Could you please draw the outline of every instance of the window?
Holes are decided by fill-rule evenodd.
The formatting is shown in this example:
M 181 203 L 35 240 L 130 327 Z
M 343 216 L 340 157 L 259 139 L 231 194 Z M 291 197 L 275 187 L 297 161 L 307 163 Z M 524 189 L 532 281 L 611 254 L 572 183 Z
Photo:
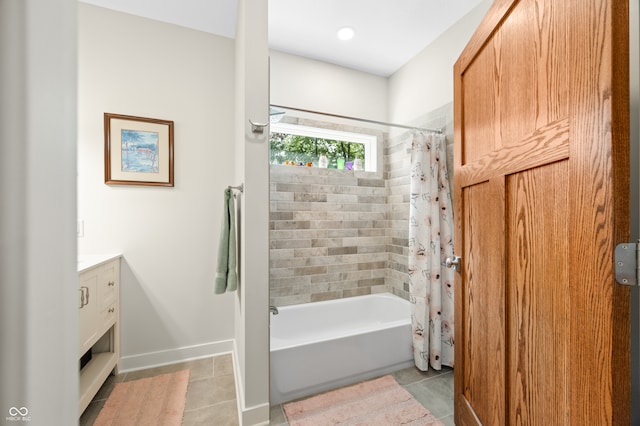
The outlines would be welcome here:
M 352 162 L 357 158 L 361 159 L 364 170 L 369 171 L 376 171 L 377 161 L 377 137 L 371 135 L 282 123 L 272 123 L 270 127 L 271 131 L 270 140 L 270 164 L 285 164 L 289 162 L 306 164 L 311 163 L 317 168 L 320 155 L 325 155 L 329 161 L 329 168 L 338 168 L 338 159 L 343 158 L 347 162 Z

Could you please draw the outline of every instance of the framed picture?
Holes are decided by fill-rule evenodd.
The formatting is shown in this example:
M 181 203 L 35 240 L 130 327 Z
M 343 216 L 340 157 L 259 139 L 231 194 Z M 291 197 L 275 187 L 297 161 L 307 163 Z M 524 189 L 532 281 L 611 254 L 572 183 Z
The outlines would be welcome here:
M 104 113 L 105 155 L 105 183 L 119 185 L 167 186 L 174 187 L 174 136 L 173 121 L 115 114 Z

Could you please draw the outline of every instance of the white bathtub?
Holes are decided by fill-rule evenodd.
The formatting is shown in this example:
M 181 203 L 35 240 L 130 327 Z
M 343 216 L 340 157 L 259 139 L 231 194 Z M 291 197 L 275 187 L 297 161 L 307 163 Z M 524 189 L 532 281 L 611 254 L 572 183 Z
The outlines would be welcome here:
M 281 307 L 278 315 L 270 315 L 270 401 L 272 405 L 386 374 L 413 365 L 412 339 L 409 302 L 401 298 L 388 293 L 370 295 Z

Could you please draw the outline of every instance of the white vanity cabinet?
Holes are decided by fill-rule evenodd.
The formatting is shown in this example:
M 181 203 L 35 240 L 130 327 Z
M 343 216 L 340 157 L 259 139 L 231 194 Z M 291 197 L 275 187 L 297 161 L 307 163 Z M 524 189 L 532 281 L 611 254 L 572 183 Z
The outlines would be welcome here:
M 80 395 L 79 414 L 83 412 L 109 375 L 113 371 L 117 372 L 117 366 L 120 354 L 119 341 L 119 319 L 120 255 L 92 256 L 80 256 L 78 261 L 79 285 L 78 295 L 79 299 L 79 358 L 91 349 L 91 360 L 80 370 Z

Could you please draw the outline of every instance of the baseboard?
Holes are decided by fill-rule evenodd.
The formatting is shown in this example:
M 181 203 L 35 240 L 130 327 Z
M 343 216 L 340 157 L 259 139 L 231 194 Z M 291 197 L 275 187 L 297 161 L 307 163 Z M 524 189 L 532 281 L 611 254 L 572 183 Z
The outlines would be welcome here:
M 118 372 L 121 373 L 150 368 L 196 359 L 219 355 L 234 352 L 235 348 L 234 340 L 227 340 L 225 341 L 213 342 L 197 345 L 135 355 L 120 357 Z
M 234 339 L 232 353 L 236 393 L 236 397 L 239 423 L 240 426 L 268 426 L 270 422 L 270 407 L 268 403 L 252 407 L 246 407 L 244 397 L 245 393 L 241 379 L 242 375 L 239 367 L 238 350 Z

